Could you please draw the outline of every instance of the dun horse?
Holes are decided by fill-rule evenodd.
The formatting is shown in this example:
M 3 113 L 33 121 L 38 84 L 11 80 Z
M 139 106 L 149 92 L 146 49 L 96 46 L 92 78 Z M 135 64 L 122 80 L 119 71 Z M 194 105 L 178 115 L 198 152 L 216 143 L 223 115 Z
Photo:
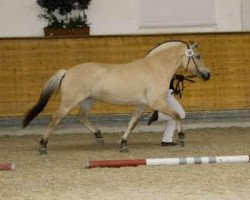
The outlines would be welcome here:
M 188 43 L 180 41 L 169 41 L 159 45 L 154 48 L 143 58 L 129 63 L 123 64 L 84 63 L 73 67 L 67 70 L 61 69 L 51 77 L 45 85 L 41 93 L 37 104 L 28 111 L 23 121 L 23 127 L 27 126 L 45 107 L 52 94 L 59 89 L 61 93 L 61 102 L 50 123 L 45 134 L 40 141 L 40 148 L 39 150 L 41 154 L 46 154 L 46 147 L 49 139 L 54 129 L 63 117 L 65 117 L 75 106 L 80 105 L 79 119 L 91 132 L 93 132 L 98 143 L 103 144 L 104 142 L 103 136 L 98 128 L 95 127 L 88 119 L 88 114 L 93 104 L 97 100 L 111 104 L 122 105 L 134 105 L 135 109 L 127 128 L 120 141 L 120 152 L 128 152 L 128 147 L 127 145 L 128 137 L 147 106 L 154 110 L 157 110 L 171 117 L 176 120 L 180 142 L 184 143 L 184 132 L 179 115 L 173 109 L 167 105 L 165 98 L 168 90 L 171 79 L 179 67 L 183 66 L 185 70 L 206 80 L 210 79 L 210 71 L 206 68 L 198 51 L 196 42 Z

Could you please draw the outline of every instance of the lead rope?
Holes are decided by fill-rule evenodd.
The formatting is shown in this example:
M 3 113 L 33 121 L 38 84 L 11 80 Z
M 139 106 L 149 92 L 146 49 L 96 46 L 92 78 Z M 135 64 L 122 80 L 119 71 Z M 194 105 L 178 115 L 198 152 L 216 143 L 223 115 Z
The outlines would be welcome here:
M 174 88 L 172 94 L 175 93 L 173 94 L 179 95 L 180 99 L 182 98 L 182 95 L 184 91 L 184 81 L 189 81 L 187 82 L 195 83 L 195 81 L 190 78 L 194 78 L 197 77 L 193 75 L 189 76 L 186 76 L 186 77 L 182 75 L 176 75 L 175 80 L 177 80 L 176 86 Z

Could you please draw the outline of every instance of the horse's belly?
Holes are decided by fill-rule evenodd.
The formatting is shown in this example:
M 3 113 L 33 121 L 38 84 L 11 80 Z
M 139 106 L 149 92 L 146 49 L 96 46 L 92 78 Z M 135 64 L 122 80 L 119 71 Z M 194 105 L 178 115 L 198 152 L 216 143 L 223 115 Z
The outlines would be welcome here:
M 130 77 L 133 75 L 127 75 L 127 71 L 125 72 L 123 71 L 119 73 L 107 73 L 97 79 L 97 81 L 93 84 L 91 88 L 91 92 L 93 95 L 93 97 L 101 101 L 113 104 L 122 105 L 137 105 L 146 104 L 145 92 L 145 81 L 143 81 L 136 76 Z
M 128 100 L 113 98 L 114 99 L 104 98 L 96 98 L 99 100 L 106 103 L 118 105 L 145 105 L 148 103 L 144 100 L 132 100 L 134 99 L 127 101 Z
M 122 93 L 120 92 L 106 91 L 102 91 L 95 95 L 94 94 L 94 98 L 100 101 L 101 101 L 112 104 L 119 105 L 146 105 L 147 103 L 146 99 L 144 96 L 137 93 L 138 94 L 130 94 L 126 92 Z

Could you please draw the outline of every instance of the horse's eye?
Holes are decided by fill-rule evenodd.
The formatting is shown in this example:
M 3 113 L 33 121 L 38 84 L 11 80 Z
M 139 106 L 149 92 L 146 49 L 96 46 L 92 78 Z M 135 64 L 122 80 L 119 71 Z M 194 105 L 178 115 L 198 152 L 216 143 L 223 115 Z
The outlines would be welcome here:
M 202 57 L 199 55 L 197 55 L 196 58 L 199 59 Z

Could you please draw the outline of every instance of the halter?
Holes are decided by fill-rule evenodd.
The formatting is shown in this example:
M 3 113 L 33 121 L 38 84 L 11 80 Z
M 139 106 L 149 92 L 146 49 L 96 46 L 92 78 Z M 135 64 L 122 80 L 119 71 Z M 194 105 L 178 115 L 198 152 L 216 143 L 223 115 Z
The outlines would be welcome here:
M 185 70 L 186 72 L 188 70 L 189 64 L 191 59 L 192 59 L 196 68 L 197 74 L 199 73 L 198 67 L 193 57 L 194 56 L 194 52 L 193 49 L 190 48 L 189 44 L 185 42 L 185 43 L 187 46 L 187 51 L 186 49 L 185 54 L 188 58 L 187 66 Z

